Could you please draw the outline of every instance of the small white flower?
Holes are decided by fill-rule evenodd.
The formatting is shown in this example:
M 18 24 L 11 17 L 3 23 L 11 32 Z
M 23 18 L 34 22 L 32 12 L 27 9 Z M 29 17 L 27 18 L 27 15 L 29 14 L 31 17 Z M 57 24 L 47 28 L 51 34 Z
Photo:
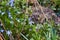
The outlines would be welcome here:
M 43 27 L 43 25 L 39 24 L 37 24 L 36 29 L 39 29 Z
M 16 18 L 17 21 L 20 22 L 20 19 Z
M 19 14 L 20 14 L 20 12 L 16 12 Z
M 4 13 L 6 12 L 2 12 L 2 15 L 6 14 Z
M 10 18 L 13 19 L 12 15 Z
M 20 20 L 16 20 L 19 22 L 20 22 Z
M 14 24 L 14 22 L 12 21 L 9 22 L 12 24 Z

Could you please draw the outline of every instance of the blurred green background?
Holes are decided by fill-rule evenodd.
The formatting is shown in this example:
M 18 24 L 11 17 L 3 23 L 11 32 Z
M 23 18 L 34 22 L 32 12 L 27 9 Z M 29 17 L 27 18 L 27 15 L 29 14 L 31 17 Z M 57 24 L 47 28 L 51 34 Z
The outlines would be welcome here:
M 28 14 L 24 11 L 26 10 L 27 12 L 27 9 L 30 11 L 27 13 L 31 14 L 32 13 L 30 9 L 30 8 L 27 7 L 26 2 L 26 0 L 0 0 L 0 23 L 1 21 L 0 26 L 0 33 L 1 31 L 5 39 L 6 40 L 60 40 L 60 25 L 59 24 L 57 25 L 54 24 L 54 22 L 51 22 L 51 24 L 49 24 L 46 22 L 42 24 L 31 24 L 34 22 L 30 21 L 29 20 L 29 15 L 26 15 Z M 45 7 L 49 7 L 50 8 L 55 12 L 57 16 L 60 16 L 60 0 L 38 0 L 38 1 L 40 4 L 41 5 Z M 2 23 L 2 24 L 1 25 L 1 23 Z M 3 27 L 2 28 L 2 26 L 3 26 Z

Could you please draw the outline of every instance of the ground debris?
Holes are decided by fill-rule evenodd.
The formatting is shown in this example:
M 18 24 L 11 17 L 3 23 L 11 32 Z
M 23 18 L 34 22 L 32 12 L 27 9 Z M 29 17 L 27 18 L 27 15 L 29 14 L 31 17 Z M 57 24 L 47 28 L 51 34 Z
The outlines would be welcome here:
M 28 5 L 32 6 L 31 7 L 32 13 L 32 15 L 30 16 L 33 22 L 34 21 L 36 23 L 43 23 L 47 21 L 50 22 L 52 20 L 57 24 L 59 24 L 60 22 L 60 17 L 57 16 L 54 11 L 48 8 L 49 7 L 44 7 L 39 4 L 37 0 L 32 0 L 34 1 L 28 0 Z M 29 5 L 32 4 L 34 5 Z M 29 3 L 29 1 L 30 1 L 30 2 Z

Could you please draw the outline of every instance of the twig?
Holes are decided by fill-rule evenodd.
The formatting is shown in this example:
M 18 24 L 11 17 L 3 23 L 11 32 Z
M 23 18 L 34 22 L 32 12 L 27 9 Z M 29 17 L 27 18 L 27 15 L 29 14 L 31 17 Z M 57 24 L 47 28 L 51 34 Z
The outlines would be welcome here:
M 27 36 L 26 38 L 21 32 L 20 35 L 26 39 L 27 40 L 28 40 Z
M 35 0 L 34 4 L 35 4 L 36 7 L 38 5 L 41 10 L 41 11 L 48 22 L 48 19 L 45 14 L 43 10 L 43 7 L 39 4 L 37 0 Z M 36 4 L 37 4 L 37 5 L 36 6 Z

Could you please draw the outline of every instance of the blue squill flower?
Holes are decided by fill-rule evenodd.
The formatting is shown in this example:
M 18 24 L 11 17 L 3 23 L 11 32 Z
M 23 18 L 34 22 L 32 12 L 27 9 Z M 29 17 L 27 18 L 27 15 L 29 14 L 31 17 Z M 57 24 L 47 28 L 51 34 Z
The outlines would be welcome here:
M 10 0 L 10 2 L 9 3 L 11 7 L 14 6 L 14 2 L 13 4 L 14 0 Z
M 10 0 L 9 3 L 6 4 L 9 5 L 12 7 L 14 6 L 14 2 L 13 4 L 14 0 Z
M 9 30 L 5 32 L 8 34 L 8 37 L 12 32 Z
M 34 24 L 34 23 L 31 19 L 30 17 L 28 20 L 30 25 Z
M 31 25 L 35 23 L 33 21 L 29 21 L 30 26 Z
M 10 0 L 10 2 L 14 2 L 14 0 Z
M 12 18 L 11 14 L 9 10 L 5 11 L 8 13 L 8 16 L 11 20 Z
M 1 29 L 0 32 L 4 33 L 3 32 L 5 31 Z

